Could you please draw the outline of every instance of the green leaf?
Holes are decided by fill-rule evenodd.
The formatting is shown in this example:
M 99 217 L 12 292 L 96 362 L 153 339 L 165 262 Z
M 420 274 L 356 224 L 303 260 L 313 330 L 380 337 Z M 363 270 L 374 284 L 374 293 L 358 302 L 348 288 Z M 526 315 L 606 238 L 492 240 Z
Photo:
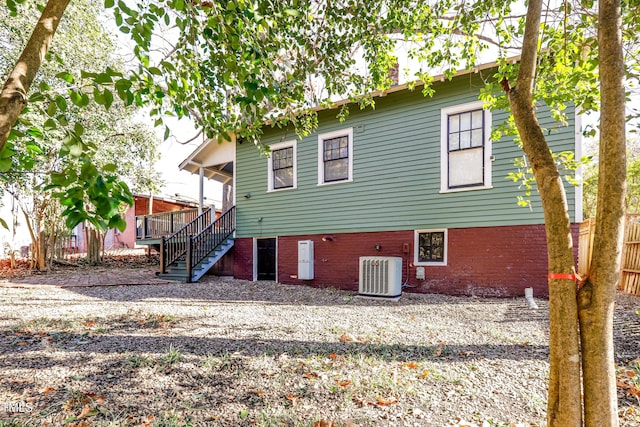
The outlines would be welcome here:
M 105 0 L 104 3 L 104 8 L 112 8 L 114 5 L 114 0 Z
M 42 138 L 44 135 L 42 131 L 38 128 L 36 127 L 32 127 L 27 130 L 27 134 L 35 138 Z
M 62 126 L 66 127 L 68 125 L 68 121 L 66 117 L 67 116 L 62 115 L 58 115 L 56 118 L 58 122 Z
M 118 170 L 118 166 L 117 165 L 112 163 L 107 163 L 109 164 L 104 165 L 102 169 L 106 172 L 111 173 L 112 173 Z
M 54 98 L 55 102 L 55 103 L 58 109 L 63 112 L 67 110 L 68 107 L 66 99 L 62 96 L 58 95 Z
M 49 118 L 44 122 L 43 127 L 47 130 L 54 130 L 57 128 L 57 124 L 55 120 L 51 118 Z
M 95 102 L 100 105 L 104 105 L 105 103 L 105 99 L 101 91 L 96 87 L 95 89 L 94 87 L 93 95 Z
M 184 1 L 185 0 L 174 0 L 172 6 L 173 4 L 173 8 L 177 10 L 183 10 L 185 6 Z
M 97 75 L 95 79 L 95 82 L 99 84 L 107 84 L 112 83 L 112 79 L 110 75 L 106 73 L 101 73 Z
M 74 125 L 74 131 L 78 136 L 82 136 L 84 132 L 84 128 L 80 123 L 76 122 Z
M 50 179 L 52 184 L 58 186 L 66 186 L 67 184 L 67 178 L 65 174 L 63 173 L 56 172 L 52 172 L 50 175 Z
M 56 75 L 56 77 L 67 82 L 71 84 L 74 83 L 74 76 L 67 72 L 61 72 Z
M 65 224 L 70 230 L 87 219 L 87 215 L 82 212 L 72 211 L 67 217 L 65 221 Z
M 16 4 L 14 0 L 6 0 L 6 5 L 10 12 L 11 12 L 11 16 L 16 16 L 17 14 L 17 9 Z
M 73 104 L 77 106 L 82 106 L 82 94 L 78 92 L 73 90 L 69 90 L 69 97 Z
M 9 230 L 8 223 L 7 225 L 6 221 L 1 218 L 0 219 L 0 226 L 1 226 L 6 229 Z
M 31 95 L 30 94 L 29 100 L 28 98 L 29 103 L 35 103 L 44 100 L 44 95 L 40 92 L 36 92 Z
M 12 163 L 11 159 L 0 159 L 0 172 L 7 172 L 11 169 Z
M 84 93 L 81 96 L 81 102 L 79 106 L 84 107 L 85 107 L 90 104 L 90 99 L 88 95 Z
M 297 17 L 301 16 L 301 13 L 297 10 L 288 8 L 284 10 L 284 13 L 287 15 Z
M 81 77 L 84 79 L 93 79 L 97 78 L 97 73 L 88 72 L 83 70 L 81 70 Z
M 52 117 L 56 114 L 57 110 L 57 104 L 54 102 L 50 102 L 48 106 L 47 107 L 46 113 L 51 117 Z
M 109 109 L 113 103 L 114 99 L 113 93 L 109 90 L 105 89 L 103 93 L 104 98 L 105 102 L 104 105 L 107 110 L 109 110 Z

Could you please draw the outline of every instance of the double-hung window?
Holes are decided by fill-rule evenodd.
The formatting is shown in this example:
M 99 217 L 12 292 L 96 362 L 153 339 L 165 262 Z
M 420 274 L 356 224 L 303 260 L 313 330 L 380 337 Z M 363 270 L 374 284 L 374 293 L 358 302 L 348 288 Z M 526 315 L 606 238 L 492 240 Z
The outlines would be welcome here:
M 270 154 L 268 164 L 268 176 L 269 184 L 268 191 L 274 191 L 296 188 L 297 184 L 296 173 L 296 141 L 290 141 L 276 144 L 270 145 Z
M 475 102 L 459 106 L 441 109 L 441 188 L 443 192 L 461 190 L 491 188 L 491 146 L 490 142 L 491 122 L 491 112 L 483 109 L 482 102 Z
M 318 149 L 319 153 L 318 162 L 318 185 L 352 181 L 353 177 L 353 133 L 351 128 L 344 130 L 318 135 Z
M 415 231 L 414 244 L 415 252 L 414 265 L 447 265 L 447 229 L 438 229 L 436 230 L 419 230 Z

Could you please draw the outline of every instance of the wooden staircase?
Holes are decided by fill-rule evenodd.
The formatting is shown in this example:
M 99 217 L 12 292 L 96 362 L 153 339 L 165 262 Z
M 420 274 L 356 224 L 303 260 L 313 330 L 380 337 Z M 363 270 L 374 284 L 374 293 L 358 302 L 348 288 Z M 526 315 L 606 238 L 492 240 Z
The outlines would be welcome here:
M 160 252 L 160 271 L 157 275 L 163 278 L 189 283 L 198 281 L 212 267 L 234 246 L 233 234 L 235 230 L 235 207 L 232 207 L 217 219 L 211 223 L 212 212 L 206 211 L 169 237 L 162 237 Z

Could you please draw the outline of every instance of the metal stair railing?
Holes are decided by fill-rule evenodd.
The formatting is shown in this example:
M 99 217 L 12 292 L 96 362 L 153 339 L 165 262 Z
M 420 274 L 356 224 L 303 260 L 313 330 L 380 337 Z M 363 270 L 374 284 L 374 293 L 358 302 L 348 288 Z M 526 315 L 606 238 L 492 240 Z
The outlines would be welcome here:
M 195 236 L 189 236 L 187 245 L 186 258 L 188 282 L 192 278 L 192 269 L 201 262 L 217 247 L 235 232 L 235 206 L 233 206 L 211 224 Z
M 136 239 L 152 239 L 159 238 L 170 235 L 190 222 L 198 216 L 198 208 L 185 209 L 148 215 L 140 215 L 135 217 L 136 221 Z
M 167 273 L 168 266 L 179 259 L 186 254 L 191 236 L 198 234 L 204 229 L 212 223 L 212 217 L 213 213 L 210 207 L 190 222 L 185 225 L 179 230 L 175 232 L 170 236 L 161 238 L 160 255 L 160 269 L 161 273 Z

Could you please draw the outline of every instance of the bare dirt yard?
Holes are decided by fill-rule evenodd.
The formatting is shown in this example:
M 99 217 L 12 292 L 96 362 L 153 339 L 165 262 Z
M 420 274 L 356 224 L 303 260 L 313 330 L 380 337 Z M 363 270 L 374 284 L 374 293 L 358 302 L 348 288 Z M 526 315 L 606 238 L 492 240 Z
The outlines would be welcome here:
M 153 281 L 153 267 L 137 268 L 118 265 L 100 269 L 68 269 L 51 275 L 0 279 L 0 426 L 450 426 L 545 426 L 548 337 L 548 303 L 537 299 L 539 309 L 531 310 L 524 299 L 483 299 L 405 293 L 399 302 L 358 299 L 352 291 L 209 278 L 198 284 L 178 284 Z M 616 311 L 615 334 L 621 426 L 640 426 L 640 298 L 619 294 Z M 113 277 L 127 277 L 121 283 Z

